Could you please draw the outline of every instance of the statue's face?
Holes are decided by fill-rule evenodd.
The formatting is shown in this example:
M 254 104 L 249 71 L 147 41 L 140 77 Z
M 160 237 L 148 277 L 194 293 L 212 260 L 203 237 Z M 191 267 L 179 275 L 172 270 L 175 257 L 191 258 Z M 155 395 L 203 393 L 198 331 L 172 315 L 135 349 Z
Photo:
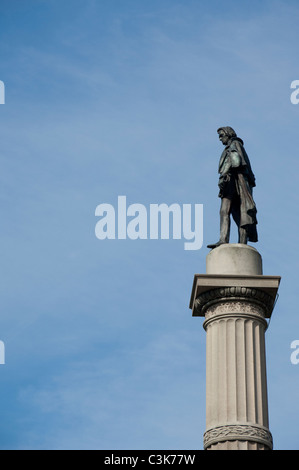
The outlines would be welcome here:
M 219 133 L 219 139 L 222 143 L 223 145 L 227 145 L 228 141 L 229 141 L 229 137 L 227 135 L 224 131 L 220 130 Z

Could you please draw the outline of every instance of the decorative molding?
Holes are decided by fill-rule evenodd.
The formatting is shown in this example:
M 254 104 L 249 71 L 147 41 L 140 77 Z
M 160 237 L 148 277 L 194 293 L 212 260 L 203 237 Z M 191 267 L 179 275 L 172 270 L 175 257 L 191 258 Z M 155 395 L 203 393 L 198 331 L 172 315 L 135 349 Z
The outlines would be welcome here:
M 216 303 L 227 300 L 244 301 L 254 303 L 258 305 L 266 312 L 272 308 L 273 302 L 273 298 L 265 292 L 254 288 L 248 287 L 233 286 L 231 287 L 226 287 L 213 289 L 206 291 L 202 293 L 196 298 L 195 303 L 195 308 L 198 315 L 203 316 L 205 315 L 206 310 Z
M 244 424 L 230 424 L 223 426 L 218 426 L 214 428 L 207 430 L 204 434 L 204 447 L 206 450 L 209 446 L 214 445 L 220 442 L 229 441 L 245 441 L 256 442 L 262 444 L 266 446 L 272 450 L 273 446 L 273 440 L 270 431 L 266 428 L 260 426 Z
M 228 300 L 220 300 L 208 306 L 205 311 L 205 321 L 203 325 L 205 329 L 211 321 L 232 318 L 236 320 L 242 318 L 245 320 L 250 318 L 250 319 L 258 321 L 262 323 L 265 328 L 267 328 L 267 323 L 265 319 L 265 315 L 264 308 L 260 305 L 254 302 L 250 302 L 247 300 L 233 299 Z

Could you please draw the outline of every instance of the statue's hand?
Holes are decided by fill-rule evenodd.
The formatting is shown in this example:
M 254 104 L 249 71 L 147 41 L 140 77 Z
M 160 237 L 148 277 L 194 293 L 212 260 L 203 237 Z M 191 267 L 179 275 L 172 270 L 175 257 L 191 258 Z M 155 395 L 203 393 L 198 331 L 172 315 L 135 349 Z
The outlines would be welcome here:
M 231 177 L 230 174 L 227 174 L 223 175 L 223 182 L 225 182 L 225 183 L 230 181 Z

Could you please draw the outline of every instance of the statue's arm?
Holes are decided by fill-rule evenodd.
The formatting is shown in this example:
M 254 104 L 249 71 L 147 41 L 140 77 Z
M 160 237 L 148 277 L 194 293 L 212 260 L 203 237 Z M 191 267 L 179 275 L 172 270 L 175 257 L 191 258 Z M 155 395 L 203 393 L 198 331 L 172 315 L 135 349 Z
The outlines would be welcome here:
M 221 169 L 221 176 L 225 175 L 229 173 L 231 168 L 231 160 L 230 155 L 227 155 Z
M 227 156 L 223 165 L 221 169 L 221 177 L 223 177 L 227 175 L 229 175 L 234 172 L 235 169 L 239 168 L 241 164 L 241 160 L 239 154 L 235 151 L 231 151 L 228 156 Z
M 231 167 L 233 168 L 237 168 L 241 166 L 241 159 L 239 153 L 235 150 L 234 150 L 230 152 L 230 157 Z

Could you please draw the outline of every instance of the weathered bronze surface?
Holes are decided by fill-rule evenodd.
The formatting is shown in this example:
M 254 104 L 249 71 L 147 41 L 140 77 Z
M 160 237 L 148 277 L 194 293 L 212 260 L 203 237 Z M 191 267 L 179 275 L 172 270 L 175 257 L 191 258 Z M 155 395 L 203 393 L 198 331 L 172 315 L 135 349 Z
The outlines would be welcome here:
M 207 246 L 212 249 L 224 243 L 229 243 L 230 235 L 231 215 L 238 228 L 238 243 L 247 244 L 248 241 L 257 243 L 258 239 L 256 226 L 258 221 L 256 217 L 257 209 L 252 194 L 252 188 L 256 186 L 255 179 L 248 156 L 244 148 L 243 141 L 239 138 L 231 127 L 222 127 L 217 130 L 219 135 L 219 139 L 225 147 L 219 162 L 219 197 L 221 198 L 220 219 L 220 238 L 218 242 Z

